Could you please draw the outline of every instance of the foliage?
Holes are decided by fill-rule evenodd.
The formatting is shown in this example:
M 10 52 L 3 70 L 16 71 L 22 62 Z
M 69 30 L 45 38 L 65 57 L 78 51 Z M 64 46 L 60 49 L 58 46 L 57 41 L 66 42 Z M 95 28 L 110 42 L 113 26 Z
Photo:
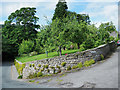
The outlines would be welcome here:
M 32 51 L 34 52 L 30 52 L 29 55 L 30 56 L 34 56 L 38 54 L 36 51 Z
M 37 77 L 39 77 L 43 75 L 42 72 L 38 72 L 37 75 Z
M 82 68 L 83 67 L 82 62 L 78 63 L 77 66 L 78 68 Z
M 67 66 L 67 69 L 68 71 L 71 70 L 71 66 Z
M 34 45 L 34 42 L 30 40 L 23 40 L 21 44 L 19 46 L 19 52 L 18 50 L 19 54 L 19 55 L 26 54 L 30 53 L 33 49 Z
M 32 67 L 31 63 L 30 65 L 29 63 L 29 67 Z
M 85 61 L 84 64 L 85 68 L 86 67 L 90 66 L 96 62 L 92 59 L 88 61 Z
M 57 65 L 56 68 L 60 69 L 60 66 Z
M 19 63 L 15 61 L 15 65 L 16 69 L 17 70 L 19 75 L 22 75 L 23 71 L 24 67 L 25 69 L 26 64 L 19 64 Z
M 23 75 L 19 75 L 18 78 L 18 79 L 22 79 L 23 77 Z
M 67 5 L 65 1 L 60 0 L 57 4 L 55 10 L 52 20 L 56 20 L 54 19 L 59 18 L 61 19 L 65 17 L 66 17 L 67 13 L 67 9 L 68 9 Z
M 29 82 L 35 82 L 35 80 L 29 80 Z
M 62 62 L 61 65 L 62 66 L 64 67 L 66 64 L 66 62 Z
M 33 68 L 35 65 L 36 64 L 32 64 Z
M 101 54 L 100 56 L 102 61 L 104 58 L 104 56 Z
M 44 68 L 48 68 L 48 64 L 44 66 L 46 67 Z
M 79 67 L 75 65 L 71 68 L 74 69 L 78 68 Z
M 3 54 L 5 54 L 10 57 L 11 56 L 16 56 L 18 53 L 18 49 L 19 45 L 22 41 L 23 39 L 26 40 L 31 39 L 29 40 L 33 40 L 37 37 L 36 36 L 37 31 L 35 30 L 39 28 L 39 25 L 36 24 L 39 18 L 35 16 L 36 10 L 36 8 L 25 7 L 27 8 L 22 8 L 19 10 L 14 11 L 16 12 L 10 13 L 12 14 L 8 16 L 8 20 L 5 21 L 4 26 L 2 29 L 2 37 L 3 43 L 2 43 L 3 45 L 2 50 Z
M 38 67 L 41 67 L 41 64 L 39 64 Z

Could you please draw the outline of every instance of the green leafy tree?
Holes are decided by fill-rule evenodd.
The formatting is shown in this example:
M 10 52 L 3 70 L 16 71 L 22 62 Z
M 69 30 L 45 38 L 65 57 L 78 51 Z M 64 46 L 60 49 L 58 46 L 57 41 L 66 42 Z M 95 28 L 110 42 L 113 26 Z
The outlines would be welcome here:
M 65 22 L 66 21 L 68 22 L 63 24 L 65 24 L 63 32 L 64 34 L 63 38 L 64 36 L 64 40 L 74 42 L 72 43 L 77 43 L 78 47 L 79 50 L 80 46 L 79 48 L 80 44 L 82 44 L 82 42 L 86 39 L 87 35 L 87 26 L 85 20 L 84 22 L 82 21 L 79 22 L 77 19 L 78 18 L 73 18 L 74 16 L 69 17 L 71 18 L 67 17 L 69 18 L 65 18 Z
M 68 8 L 65 0 L 59 0 L 59 1 L 56 6 L 54 14 L 52 20 L 55 20 L 57 18 L 61 19 L 67 16 L 67 10 Z
M 33 51 L 34 46 L 34 42 L 30 40 L 23 40 L 21 44 L 19 46 L 19 51 L 18 49 L 19 55 L 25 54 L 28 54 Z
M 53 41 L 55 46 L 59 46 L 60 57 L 62 54 L 62 50 L 61 50 L 63 45 L 66 43 L 66 39 L 64 37 L 64 30 L 63 32 L 64 28 L 64 24 L 63 20 L 56 18 L 56 19 L 52 21 L 51 26 L 51 38 Z
M 90 24 L 90 18 L 88 14 L 78 14 L 75 12 L 67 11 L 67 17 L 71 18 L 69 17 L 74 16 L 73 19 L 76 18 L 76 19 L 80 24 L 80 21 L 84 22 L 84 21 L 88 24 Z
M 4 47 L 3 48 L 3 57 L 4 55 L 4 54 L 11 55 L 17 55 L 18 51 L 19 44 L 21 43 L 23 39 L 25 40 L 32 39 L 30 40 L 35 40 L 37 32 L 36 30 L 39 28 L 39 25 L 36 24 L 39 18 L 35 16 L 36 10 L 36 8 L 32 8 L 28 7 L 26 8 L 22 8 L 19 10 L 17 10 L 9 15 L 8 20 L 5 21 L 4 28 L 2 29 L 2 33 L 3 43 L 2 43 Z

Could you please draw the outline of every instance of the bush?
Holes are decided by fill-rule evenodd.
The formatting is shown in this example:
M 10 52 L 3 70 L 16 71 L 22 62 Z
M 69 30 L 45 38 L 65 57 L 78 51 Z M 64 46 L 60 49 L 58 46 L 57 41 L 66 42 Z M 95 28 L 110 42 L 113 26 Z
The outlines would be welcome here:
M 25 69 L 26 64 L 20 64 L 17 62 L 15 62 L 15 64 L 16 70 L 17 70 L 19 75 L 21 75 L 23 72 L 24 67 Z
M 87 67 L 93 64 L 95 64 L 95 60 L 91 59 L 92 60 L 86 61 L 84 62 L 84 66 Z
M 86 67 L 90 66 L 89 61 L 85 61 L 84 64 L 85 68 Z
M 37 77 L 37 73 L 34 73 L 34 78 Z
M 101 42 L 103 41 L 99 40 L 95 42 L 95 47 L 97 47 L 103 43 Z
M 38 54 L 36 51 L 34 51 L 30 53 L 29 56 L 34 56 Z
M 41 64 L 39 64 L 38 67 L 41 67 Z
M 101 53 L 100 57 L 101 55 L 101 60 L 105 59 L 104 58 L 104 57 Z
M 86 45 L 82 44 L 80 46 L 80 51 L 84 51 L 85 50 L 84 46 Z
M 21 66 L 18 70 L 18 74 L 21 75 L 23 71 L 23 68 Z
M 77 66 L 78 68 L 82 68 L 83 67 L 82 62 L 78 63 Z
M 50 72 L 49 68 L 48 70 L 47 68 L 47 72 Z
M 34 67 L 35 70 L 38 68 Z
M 18 51 L 19 55 L 26 54 L 30 53 L 33 49 L 34 46 L 34 42 L 30 40 L 26 41 L 28 40 L 25 41 L 24 39 L 21 44 L 19 46 L 19 50 Z
M 62 62 L 61 65 L 62 66 L 64 67 L 66 64 L 66 62 Z
M 48 64 L 43 67 L 48 68 Z
M 30 67 L 33 65 L 29 64 L 29 68 Z
M 74 65 L 72 68 L 73 69 L 75 69 L 79 67 Z
M 33 68 L 35 65 L 36 64 L 32 64 Z
M 91 59 L 89 62 L 92 64 L 95 64 L 95 60 Z
M 22 79 L 23 77 L 23 75 L 19 75 L 18 78 L 18 79 Z
M 56 67 L 52 66 L 49 68 L 53 69 Z
M 56 68 L 60 69 L 60 66 L 57 65 Z
M 40 72 L 44 71 L 44 68 L 43 68 L 39 70 L 41 71 Z
M 84 48 L 87 49 L 95 48 L 94 47 L 95 41 L 93 38 L 89 38 L 82 44 L 85 44 Z
M 42 72 L 38 72 L 37 75 L 37 77 L 39 77 L 43 75 Z
M 71 70 L 71 66 L 68 66 L 67 69 L 68 71 Z

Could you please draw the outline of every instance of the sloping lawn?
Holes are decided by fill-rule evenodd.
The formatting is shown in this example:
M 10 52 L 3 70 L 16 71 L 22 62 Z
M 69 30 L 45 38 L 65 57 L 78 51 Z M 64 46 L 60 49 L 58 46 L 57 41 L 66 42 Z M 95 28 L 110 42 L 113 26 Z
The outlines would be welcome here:
M 50 52 L 49 54 L 48 52 L 48 57 L 45 55 L 47 54 L 41 54 L 33 56 L 29 56 L 21 57 L 16 57 L 17 60 L 23 63 L 31 61 L 39 60 L 47 58 L 52 58 L 53 57 L 58 56 L 58 53 L 56 52 Z M 74 53 L 79 51 L 79 49 L 75 49 L 77 50 L 62 50 L 62 55 Z

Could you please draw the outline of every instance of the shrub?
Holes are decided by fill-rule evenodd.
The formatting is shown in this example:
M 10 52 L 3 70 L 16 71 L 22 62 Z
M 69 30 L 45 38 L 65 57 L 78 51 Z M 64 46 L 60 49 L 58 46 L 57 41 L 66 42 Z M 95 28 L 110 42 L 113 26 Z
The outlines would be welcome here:
M 18 74 L 21 75 L 23 70 L 23 68 L 22 67 L 18 69 Z
M 35 70 L 38 68 L 34 67 Z
M 41 64 L 39 64 L 38 67 L 41 67 Z
M 22 68 L 25 68 L 26 64 L 22 64 Z
M 17 62 L 15 62 L 15 64 L 16 70 L 17 70 L 19 75 L 21 75 L 23 72 L 24 67 L 25 69 L 25 64 L 20 64 Z
M 42 72 L 38 72 L 37 75 L 37 77 L 39 77 L 43 75 Z
M 89 64 L 89 61 L 85 61 L 84 64 L 85 67 L 91 66 Z
M 39 70 L 41 71 L 40 72 L 44 71 L 44 68 L 43 68 Z
M 91 59 L 89 62 L 92 64 L 95 64 L 95 60 Z
M 34 78 L 37 77 L 37 73 L 34 73 L 33 77 L 34 75 Z
M 50 72 L 49 68 L 48 70 L 47 68 L 47 72 Z
M 19 75 L 18 78 L 18 79 L 22 79 L 23 77 L 23 75 Z
M 52 66 L 49 68 L 53 69 L 56 67 Z
M 101 55 L 101 60 L 105 59 L 104 58 L 104 57 L 101 53 L 100 57 Z
M 35 80 L 29 80 L 29 82 L 35 82 Z
M 71 66 L 68 66 L 67 69 L 68 71 L 71 70 Z
M 84 62 L 84 66 L 87 67 L 95 63 L 95 60 L 91 59 L 92 60 L 86 61 Z
M 33 65 L 29 64 L 29 68 L 30 67 Z
M 28 40 L 23 40 L 21 44 L 19 46 L 19 50 L 18 51 L 19 55 L 26 54 L 30 53 L 33 49 L 34 45 L 34 42 L 30 40 L 26 41 Z
M 74 69 L 78 68 L 79 67 L 75 65 L 71 68 Z
M 36 64 L 32 64 L 33 68 L 35 65 Z
M 29 56 L 34 56 L 38 54 L 36 51 L 34 51 L 30 53 Z
M 53 73 L 55 74 L 55 70 L 56 71 L 54 67 L 53 69 Z
M 64 67 L 66 64 L 66 62 L 62 62 L 61 65 L 62 66 Z
M 85 47 L 85 44 L 81 44 L 80 47 L 80 51 L 84 51 L 85 50 L 84 45 Z
M 48 64 L 44 66 L 46 67 L 44 68 L 48 68 Z
M 82 68 L 83 67 L 82 62 L 78 63 L 77 66 L 78 68 Z
M 57 65 L 56 68 L 60 69 L 60 66 Z

